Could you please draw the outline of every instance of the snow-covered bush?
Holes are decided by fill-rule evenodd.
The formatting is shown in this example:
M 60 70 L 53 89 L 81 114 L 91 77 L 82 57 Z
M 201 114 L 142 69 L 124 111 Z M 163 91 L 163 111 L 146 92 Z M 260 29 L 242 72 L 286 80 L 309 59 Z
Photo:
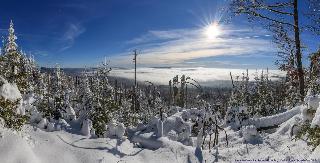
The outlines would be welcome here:
M 238 129 L 243 124 L 242 122 L 249 118 L 267 116 L 273 115 L 279 113 L 281 109 L 285 108 L 285 89 L 283 81 L 271 81 L 269 78 L 269 73 L 264 73 L 262 70 L 261 74 L 256 73 L 254 81 L 249 81 L 249 76 L 248 71 L 245 75 L 243 72 L 242 76 L 238 76 L 234 79 L 231 74 L 232 86 L 233 86 L 231 95 L 230 99 L 228 103 L 228 109 L 225 117 L 227 125 L 231 125 Z
M 0 117 L 0 128 L 4 127 L 5 126 L 5 122 L 3 118 Z
M 251 126 L 243 126 L 241 129 L 242 135 L 244 139 L 244 141 L 248 143 L 252 142 L 256 140 L 258 136 L 257 128 L 253 125 L 249 125 Z
M 318 107 L 313 118 L 311 122 L 311 128 L 320 127 L 320 107 Z
M 33 107 L 34 108 L 30 109 L 30 120 L 29 118 L 30 123 L 34 124 L 35 123 L 36 124 L 40 122 L 42 118 L 42 114 L 39 112 Z
M 228 145 L 228 140 L 226 132 L 221 126 L 222 124 L 219 118 L 218 113 L 212 106 L 212 105 L 202 99 L 200 99 L 198 103 L 199 107 L 199 111 L 198 112 L 199 116 L 197 120 L 193 126 L 193 128 L 197 128 L 192 130 L 194 131 L 192 132 L 196 132 L 197 138 L 197 147 L 201 147 L 203 148 L 208 147 L 209 151 L 213 147 L 219 144 L 219 131 L 223 131 L 225 132 L 227 145 Z M 206 141 L 205 141 L 208 136 L 209 138 L 208 144 L 205 144 Z M 214 144 L 210 144 L 212 143 L 212 136 L 214 136 L 213 143 Z
M 21 96 L 20 92 L 15 84 L 7 83 L 9 82 L 0 76 L 0 118 L 4 119 L 5 125 L 6 127 L 11 128 L 18 130 L 21 129 L 22 125 L 27 121 L 27 117 L 24 115 L 19 114 L 22 113 L 20 108 L 22 103 L 21 100 L 22 96 Z
M 115 133 L 117 137 L 117 138 L 121 139 L 124 135 L 125 133 L 125 129 L 126 129 L 123 123 L 118 123 L 116 129 Z
M 320 127 L 316 126 L 317 127 L 311 127 L 309 123 L 305 123 L 301 126 L 300 130 L 296 136 L 296 138 L 300 138 L 301 139 L 305 136 L 307 136 L 309 144 L 310 144 L 315 148 L 320 145 Z
M 82 123 L 81 129 L 81 133 L 85 136 L 91 136 L 92 125 L 92 121 L 89 119 L 85 119 Z
M 320 106 L 316 104 L 316 101 L 318 101 L 318 97 L 319 96 L 311 96 L 313 97 L 317 97 L 317 98 L 314 98 L 306 97 L 308 103 L 308 107 L 304 109 L 301 111 L 302 121 L 302 125 L 301 125 L 297 135 L 296 134 L 296 138 L 302 138 L 305 136 L 307 136 L 309 143 L 315 148 L 320 145 Z M 314 108 L 317 106 L 317 109 Z
M 310 123 L 313 119 L 317 110 L 319 107 L 319 105 L 320 99 L 318 95 L 307 95 L 304 100 L 307 105 L 308 106 L 304 108 L 303 107 L 301 111 L 303 123 L 304 122 Z
M 248 113 L 246 108 L 244 107 L 237 107 L 235 108 L 228 108 L 227 112 L 226 113 L 225 122 L 234 129 L 239 129 L 246 120 L 249 119 L 249 113 Z
M 307 85 L 308 91 L 307 95 L 315 95 L 320 94 L 320 74 L 319 61 L 320 49 L 318 49 L 318 51 L 310 55 L 310 69 L 307 80 Z
M 140 122 L 140 124 L 139 122 L 135 129 L 135 131 L 142 131 L 146 129 L 148 127 L 146 125 Z
M 196 108 L 193 108 L 189 109 L 190 118 L 192 122 L 196 122 L 199 116 L 199 112 L 198 114 L 199 110 Z
M 184 125 L 184 122 L 181 117 L 175 116 L 170 116 L 172 117 L 168 117 L 163 123 L 163 135 L 166 135 L 172 130 L 176 132 L 179 132 Z
M 314 116 L 315 111 L 314 109 L 310 109 L 307 107 L 303 107 L 305 108 L 301 108 L 302 121 L 304 122 L 308 122 L 312 121 L 312 120 Z
M 113 121 L 110 121 L 106 127 L 106 130 L 104 134 L 105 137 L 114 138 L 119 138 L 119 139 L 123 138 L 126 129 L 123 123 L 118 123 L 112 120 Z
M 48 122 L 47 127 L 47 131 L 50 132 L 57 130 L 55 128 L 55 123 L 51 122 Z
M 103 108 L 100 104 L 94 107 L 92 111 L 90 113 L 90 119 L 92 119 L 93 127 L 95 129 L 97 137 L 103 137 L 105 130 L 105 126 L 111 119 L 112 114 L 113 116 L 113 112 L 118 109 L 118 105 L 111 101 L 106 104 L 105 105 L 106 108 Z
M 14 84 L 9 83 L 7 80 L 0 76 L 0 93 L 1 97 L 5 100 L 14 101 L 23 99 L 22 98 L 22 96 L 16 84 L 12 83 Z
M 42 118 L 41 120 L 37 125 L 38 128 L 42 129 L 46 129 L 48 124 L 48 120 L 46 118 Z
M 184 121 L 188 121 L 190 118 L 190 113 L 188 111 L 184 110 L 182 110 L 182 112 L 181 116 Z
M 176 114 L 178 112 L 180 112 L 178 111 L 182 108 L 177 106 L 176 106 L 172 106 L 170 107 L 168 112 L 169 116 Z
M 113 120 L 109 122 L 107 126 L 106 133 L 105 135 L 108 137 L 112 137 L 116 136 L 116 122 L 114 122 Z
M 307 102 L 308 109 L 312 109 L 315 110 L 319 107 L 320 97 L 317 95 L 313 96 L 306 96 L 305 98 L 306 104 Z
M 178 135 L 176 131 L 172 130 L 170 130 L 167 134 L 167 136 L 170 140 L 175 141 L 179 140 L 178 139 Z
M 60 118 L 56 123 L 56 130 L 64 130 L 69 128 L 70 127 L 69 123 L 65 120 Z
M 68 105 L 66 108 L 66 115 L 64 117 L 71 121 L 76 120 L 76 114 L 72 106 Z

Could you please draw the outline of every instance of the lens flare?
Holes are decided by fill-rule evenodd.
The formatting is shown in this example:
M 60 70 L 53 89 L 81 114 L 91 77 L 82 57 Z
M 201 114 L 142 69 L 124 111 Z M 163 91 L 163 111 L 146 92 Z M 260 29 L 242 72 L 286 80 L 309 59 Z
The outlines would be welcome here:
M 211 24 L 210 24 L 205 27 L 204 34 L 210 39 L 218 38 L 216 37 L 218 36 L 221 34 L 221 30 L 218 25 L 217 23 L 213 23 Z

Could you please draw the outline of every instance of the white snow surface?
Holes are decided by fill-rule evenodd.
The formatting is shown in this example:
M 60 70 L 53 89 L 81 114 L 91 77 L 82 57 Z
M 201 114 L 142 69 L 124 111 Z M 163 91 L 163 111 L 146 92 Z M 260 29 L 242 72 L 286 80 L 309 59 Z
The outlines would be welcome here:
M 306 142 L 301 140 L 293 141 L 288 134 L 278 134 L 277 132 L 273 134 L 261 133 L 261 142 L 257 144 L 243 143 L 243 139 L 240 135 L 240 131 L 234 131 L 226 127 L 229 142 L 229 146 L 226 146 L 224 133 L 220 133 L 218 149 L 210 153 L 208 150 L 197 150 L 196 147 L 186 146 L 176 141 L 172 141 L 165 137 L 151 139 L 147 138 L 153 134 L 136 137 L 136 141 L 143 142 L 145 146 L 155 147 L 153 149 L 137 147 L 127 139 L 121 139 L 99 138 L 93 139 L 79 134 L 75 134 L 64 131 L 57 131 L 49 132 L 35 128 L 29 125 L 25 125 L 20 133 L 0 127 L 0 153 L 1 163 L 95 163 L 115 163 L 119 162 L 134 163 L 160 163 L 173 162 L 182 163 L 215 162 L 234 162 L 245 159 L 251 160 L 258 159 L 264 160 L 271 159 L 284 162 L 290 159 L 302 160 L 303 159 L 320 159 L 319 147 L 314 151 L 308 146 Z
M 152 163 L 175 162 L 188 162 L 188 160 L 193 163 L 199 162 L 194 153 L 194 149 L 191 147 L 185 146 L 180 143 L 171 141 L 162 137 L 164 143 L 163 149 L 151 150 L 136 147 L 127 139 L 117 139 L 103 138 L 91 139 L 78 134 L 72 134 L 65 131 L 61 131 L 47 132 L 39 129 L 35 130 L 32 126 L 26 125 L 21 132 L 17 133 L 7 129 L 0 128 L 0 152 L 1 163 L 115 163 L 119 162 L 134 163 Z

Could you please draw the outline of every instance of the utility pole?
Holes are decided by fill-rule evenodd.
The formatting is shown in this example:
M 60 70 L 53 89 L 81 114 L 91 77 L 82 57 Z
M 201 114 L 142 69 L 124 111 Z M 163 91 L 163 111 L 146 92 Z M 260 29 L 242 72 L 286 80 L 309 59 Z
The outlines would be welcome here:
M 133 58 L 135 68 L 134 77 L 135 82 L 134 80 L 135 84 L 134 82 L 135 86 L 136 88 L 137 86 L 136 72 L 137 60 L 137 54 L 138 56 L 136 48 L 133 52 L 134 52 L 134 60 Z
M 137 58 L 137 54 L 138 56 L 137 51 L 136 49 L 132 52 L 134 52 L 134 58 L 133 58 L 135 70 L 134 71 L 134 98 L 133 109 L 134 111 L 133 110 L 134 116 L 137 112 L 137 83 L 136 74 Z M 136 118 L 135 116 L 133 121 L 136 122 Z

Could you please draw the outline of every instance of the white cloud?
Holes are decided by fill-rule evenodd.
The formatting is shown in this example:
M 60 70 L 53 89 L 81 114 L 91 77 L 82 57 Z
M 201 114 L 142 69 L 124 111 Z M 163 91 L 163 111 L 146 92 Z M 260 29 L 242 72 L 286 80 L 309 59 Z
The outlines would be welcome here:
M 127 42 L 131 49 L 135 48 L 142 51 L 138 58 L 139 64 L 146 65 L 163 65 L 161 64 L 169 65 L 180 64 L 192 60 L 202 58 L 220 56 L 226 56 L 243 55 L 265 53 L 271 53 L 275 52 L 275 48 L 273 48 L 270 40 L 264 31 L 242 28 L 238 28 L 231 26 L 221 26 L 222 30 L 222 34 L 215 39 L 209 40 L 203 33 L 203 29 L 197 29 L 193 28 L 189 29 L 177 29 L 162 31 L 151 31 L 137 38 L 135 38 Z M 132 63 L 132 56 L 116 55 L 111 59 L 114 65 L 120 64 L 124 65 Z
M 62 41 L 64 42 L 64 46 L 60 49 L 60 51 L 64 51 L 72 47 L 74 43 L 76 38 L 82 34 L 84 31 L 85 33 L 85 28 L 80 24 L 76 24 L 70 23 L 72 24 L 69 24 L 67 29 L 63 36 L 62 37 Z
M 36 56 L 41 56 L 45 57 L 49 55 L 48 51 L 40 50 L 31 50 L 33 51 L 29 51 L 29 54 Z
M 237 76 L 242 76 L 242 73 L 246 73 L 246 69 L 238 69 L 216 68 L 211 68 L 197 67 L 195 68 L 137 68 L 137 80 L 141 82 L 148 81 L 158 84 L 167 85 L 169 81 L 176 75 L 185 75 L 191 77 L 199 82 L 203 85 L 209 85 L 211 86 L 217 84 L 216 82 L 221 81 L 226 81 L 230 82 L 226 84 L 231 84 L 230 76 L 231 71 L 235 81 Z M 134 79 L 134 69 L 113 69 L 110 75 L 113 76 L 131 79 Z M 283 76 L 286 74 L 278 70 L 269 70 L 269 76 L 272 81 L 278 79 L 277 76 Z M 262 72 L 262 70 L 248 69 L 250 81 L 254 80 L 254 77 Z

